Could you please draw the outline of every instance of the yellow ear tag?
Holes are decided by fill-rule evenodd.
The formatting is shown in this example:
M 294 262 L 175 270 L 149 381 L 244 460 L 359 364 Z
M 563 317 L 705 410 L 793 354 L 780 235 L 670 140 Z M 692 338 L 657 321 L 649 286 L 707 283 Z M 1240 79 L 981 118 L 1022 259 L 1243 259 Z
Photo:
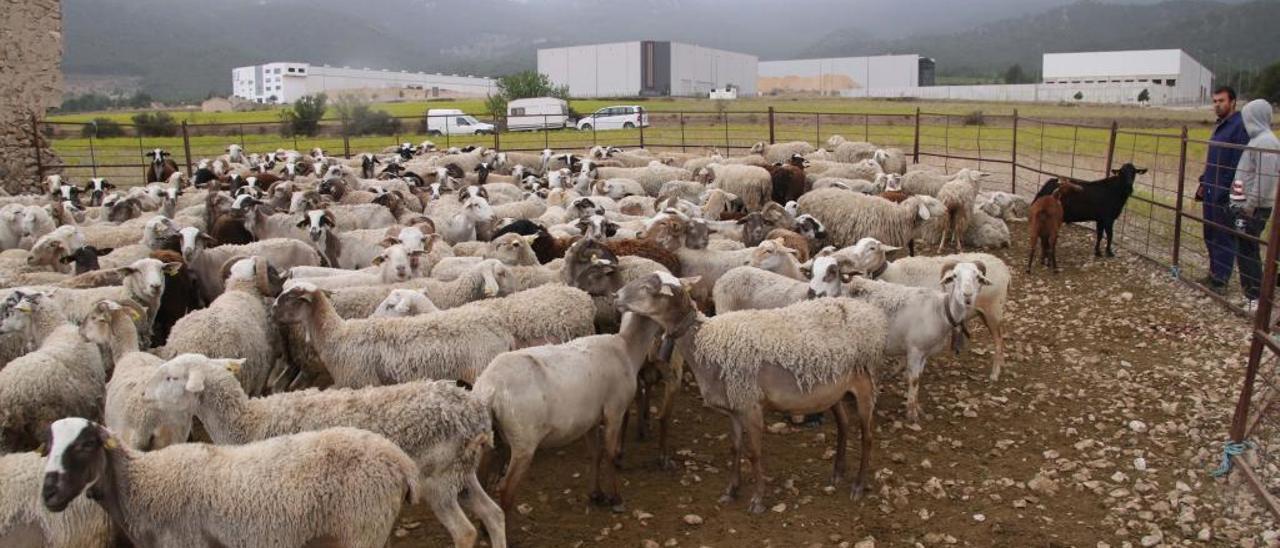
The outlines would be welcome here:
M 234 374 L 238 374 L 241 368 L 241 362 L 229 362 L 226 366 L 227 370 L 234 375 Z
M 131 308 L 128 311 L 131 317 L 135 320 L 137 320 L 141 318 L 141 314 L 136 310 Z
M 120 446 L 114 437 L 108 437 L 104 444 L 107 449 L 116 449 Z

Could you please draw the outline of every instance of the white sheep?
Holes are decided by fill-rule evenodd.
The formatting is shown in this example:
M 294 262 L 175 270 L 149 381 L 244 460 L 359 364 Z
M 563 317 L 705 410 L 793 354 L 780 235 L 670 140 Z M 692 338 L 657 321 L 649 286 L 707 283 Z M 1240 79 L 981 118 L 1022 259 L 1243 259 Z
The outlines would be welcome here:
M 513 508 L 516 489 L 526 474 L 537 449 L 563 447 L 586 435 L 595 436 L 597 428 L 602 432 L 602 443 L 592 443 L 593 481 L 592 502 L 621 512 L 622 504 L 614 462 L 620 452 L 624 416 L 635 396 L 638 374 L 660 328 L 657 322 L 631 314 L 623 317 L 621 331 L 615 335 L 599 335 L 580 338 L 557 345 L 537 346 L 498 355 L 475 381 L 475 393 L 487 404 L 494 416 L 495 428 L 510 448 L 510 462 L 497 489 L 503 509 Z M 609 494 L 601 489 L 601 469 L 608 473 Z
M 343 319 L 334 308 L 327 295 L 314 286 L 303 283 L 281 293 L 273 305 L 273 317 L 282 324 L 302 326 L 310 343 L 328 369 L 336 387 L 375 386 L 422 379 L 454 379 L 472 383 L 493 357 L 512 348 L 515 341 L 510 333 L 499 327 L 494 312 L 485 309 L 462 307 L 427 315 L 399 318 Z
M 747 211 L 758 211 L 767 203 L 771 201 L 772 191 L 772 181 L 769 172 L 760 167 L 745 165 L 737 165 L 717 164 L 713 163 L 706 167 L 707 178 L 706 183 L 708 189 L 721 189 L 741 199 Z
M 0 538 L 7 546 L 61 548 L 107 548 L 114 545 L 114 541 L 110 518 L 102 507 L 87 498 L 77 498 L 62 512 L 52 513 L 42 504 L 41 493 L 45 478 L 45 458 L 34 451 L 0 456 Z
M 847 395 L 855 396 L 862 434 L 860 467 L 851 492 L 859 497 L 867 479 L 869 459 L 873 446 L 876 367 L 883 357 L 886 319 L 874 306 L 846 299 L 817 299 L 774 310 L 741 311 L 707 319 L 694 306 L 686 290 L 694 281 L 660 273 L 633 281 L 617 292 L 619 308 L 656 320 L 664 329 L 664 347 L 677 349 L 694 374 L 705 405 L 729 416 L 733 424 L 735 461 L 730 470 L 730 481 L 720 501 L 729 502 L 736 496 L 741 480 L 740 457 L 751 459 L 756 482 L 748 510 L 754 513 L 764 512 L 765 470 L 760 453 L 766 407 L 790 413 L 812 413 L 831 409 L 836 417 L 837 433 L 833 480 L 837 482 L 843 478 L 848 415 L 841 400 Z
M 391 291 L 370 316 L 371 318 L 390 317 L 408 317 L 435 312 L 439 310 L 422 291 L 406 289 L 396 289 Z
M 883 169 L 875 160 L 868 159 L 853 163 L 831 162 L 812 162 L 805 172 L 806 180 L 812 182 L 824 177 L 834 177 L 844 179 L 875 181 L 878 175 L 885 173 Z
M 69 417 L 54 422 L 42 496 L 45 507 L 60 513 L 92 485 L 95 500 L 111 515 L 128 517 L 112 521 L 131 539 L 161 539 L 164 546 L 303 546 L 320 538 L 344 546 L 371 548 L 385 546 L 404 502 L 418 500 L 418 469 L 410 456 L 382 436 L 354 428 L 334 428 L 285 436 L 239 446 L 181 444 L 145 454 L 124 446 L 109 429 L 81 417 Z
M 13 359 L 39 348 L 47 336 L 61 325 L 67 323 L 67 319 L 61 308 L 54 301 L 50 293 L 23 288 L 19 288 L 10 292 L 0 304 L 0 368 Z
M 457 279 L 445 282 L 431 278 L 416 278 L 397 284 L 341 288 L 332 292 L 331 301 L 342 318 L 368 318 L 377 306 L 392 290 L 399 289 L 422 290 L 439 309 L 454 308 L 476 300 L 509 294 L 514 287 L 511 269 L 497 260 L 485 259 Z
M 97 345 L 85 339 L 77 325 L 64 324 L 51 332 L 38 349 L 13 360 L 0 371 L 0 452 L 13 452 L 35 449 L 45 438 L 49 425 L 61 417 L 82 416 L 97 417 L 101 415 L 105 389 L 106 370 Z
M 758 142 L 754 144 L 750 150 L 750 154 L 759 154 L 769 163 L 786 162 L 794 155 L 799 155 L 803 156 L 814 151 L 815 147 L 810 143 L 806 141 L 792 141 L 788 142 L 770 144 L 763 142 Z
M 432 215 L 432 220 L 444 240 L 451 245 L 459 242 L 472 241 L 476 239 L 477 226 L 491 222 L 494 218 L 493 210 L 485 198 L 474 196 L 465 199 L 457 212 L 445 217 Z
M 905 173 L 907 165 L 905 152 L 899 148 L 891 147 L 876 150 L 872 157 L 876 162 L 880 164 L 886 173 L 896 174 L 901 175 Z
M 862 238 L 869 236 L 900 246 L 911 245 L 917 227 L 931 218 L 930 212 L 918 198 L 912 197 L 900 203 L 894 203 L 875 196 L 869 196 L 831 188 L 808 192 L 798 200 L 798 213 L 811 215 L 825 226 L 831 244 L 841 248 L 852 245 Z
M 967 230 L 970 217 L 974 208 L 977 195 L 981 188 L 981 180 L 990 175 L 984 172 L 965 169 L 953 179 L 943 184 L 938 190 L 937 197 L 946 208 L 947 213 L 943 225 L 943 235 L 939 242 L 938 251 L 941 252 L 946 243 L 948 235 L 954 242 L 958 250 L 963 251 L 963 236 Z
M 980 290 L 991 283 L 986 277 L 983 263 L 962 262 L 944 264 L 939 275 L 941 289 L 906 286 L 854 276 L 847 277 L 853 271 L 852 262 L 833 256 L 815 258 L 808 287 L 813 297 L 851 297 L 874 304 L 885 314 L 888 321 L 884 354 L 901 358 L 907 372 L 906 408 L 908 421 L 918 422 L 920 411 L 918 396 L 919 379 L 929 357 L 958 346 L 963 336 L 963 321 L 972 313 Z
M 182 255 L 188 266 L 196 275 L 200 282 L 203 295 L 207 302 L 213 302 L 224 290 L 223 267 L 228 260 L 234 257 L 257 256 L 266 260 L 274 267 L 282 271 L 301 265 L 319 266 L 321 262 L 320 254 L 308 244 L 297 240 L 280 238 L 260 241 L 242 245 L 223 245 L 211 248 L 206 247 L 214 241 L 207 234 L 193 227 L 187 227 L 180 230 Z
M 990 216 L 1008 221 L 1026 222 L 1030 204 L 1025 197 L 1007 192 L 998 191 L 980 192 L 976 204 L 976 208 L 981 210 Z
M 180 412 L 189 427 L 193 416 L 199 419 L 213 442 L 221 445 L 242 444 L 284 435 L 339 426 L 358 428 L 387 437 L 414 459 L 419 469 L 425 500 L 453 537 L 455 546 L 473 546 L 477 533 L 459 506 L 458 496 L 466 489 L 464 500 L 485 524 L 493 546 L 505 546 L 505 520 L 502 510 L 486 495 L 475 473 L 484 449 L 493 445 L 490 412 L 480 399 L 450 381 L 423 381 L 358 389 L 309 390 L 250 399 L 233 376 L 238 360 L 214 360 L 198 355 L 183 355 L 170 360 L 151 374 L 146 392 L 156 412 Z
M 835 161 L 846 163 L 854 163 L 873 158 L 877 147 L 872 143 L 861 141 L 844 141 L 842 140 L 833 146 L 830 138 L 827 145 L 831 148 L 831 155 Z M 832 136 L 833 139 L 838 136 Z
M 167 358 L 186 353 L 196 353 L 214 357 L 239 357 L 247 360 L 240 373 L 240 378 L 248 393 L 256 395 L 263 393 L 282 346 L 276 327 L 270 316 L 269 301 L 273 294 L 270 277 L 271 267 L 264 258 L 249 257 L 231 261 L 227 268 L 226 291 L 211 302 L 207 308 L 193 311 L 179 319 L 173 326 L 165 346 L 155 351 L 157 355 Z
M 982 253 L 969 253 L 930 257 L 911 257 L 888 261 L 887 254 L 898 249 L 884 244 L 874 238 L 865 238 L 853 246 L 836 252 L 836 256 L 847 257 L 856 271 L 868 273 L 872 278 L 903 285 L 941 289 L 940 271 L 949 262 L 970 262 L 984 264 L 985 276 L 991 285 L 984 285 L 977 297 L 973 315 L 980 316 L 991 333 L 994 343 L 994 350 L 990 377 L 992 381 L 998 380 L 1004 361 L 1004 341 L 1003 318 L 1011 277 L 1006 264 L 995 256 Z
M 625 185 L 625 191 L 638 195 L 657 196 L 665 184 L 672 181 L 687 181 L 693 178 L 693 173 L 689 169 L 667 165 L 655 160 L 650 159 L 643 167 L 630 168 L 616 167 L 600 167 L 595 169 L 596 176 L 601 180 L 619 179 L 635 182 L 635 186 Z M 609 193 L 611 197 L 618 199 L 622 198 Z M 636 192 L 637 188 L 643 191 Z
M 330 276 L 312 277 L 299 277 L 292 273 L 289 280 L 285 285 L 286 289 L 298 283 L 310 283 L 319 287 L 329 289 L 354 286 L 401 283 L 415 276 L 414 260 L 424 255 L 423 251 L 408 252 L 401 244 L 395 244 L 382 249 L 372 262 L 372 271 L 355 271 Z

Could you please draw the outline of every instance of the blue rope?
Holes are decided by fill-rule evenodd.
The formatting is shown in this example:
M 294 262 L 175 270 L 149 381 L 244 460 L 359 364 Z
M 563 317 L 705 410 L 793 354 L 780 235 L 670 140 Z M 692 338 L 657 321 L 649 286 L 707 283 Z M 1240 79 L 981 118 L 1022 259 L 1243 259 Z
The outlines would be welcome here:
M 1180 267 L 1178 266 L 1172 266 L 1171 269 L 1171 273 L 1172 277 L 1176 279 L 1180 277 Z
M 1256 444 L 1251 441 L 1246 441 L 1242 442 L 1228 442 L 1224 445 L 1222 461 L 1219 467 L 1210 473 L 1212 477 L 1221 477 L 1227 475 L 1231 469 L 1231 457 L 1243 454 L 1246 449 L 1251 449 L 1256 448 Z

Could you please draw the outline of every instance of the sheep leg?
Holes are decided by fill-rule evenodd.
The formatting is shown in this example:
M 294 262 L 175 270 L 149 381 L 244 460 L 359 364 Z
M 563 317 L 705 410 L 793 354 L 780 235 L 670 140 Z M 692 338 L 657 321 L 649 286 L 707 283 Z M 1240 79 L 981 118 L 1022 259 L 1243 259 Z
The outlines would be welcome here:
M 612 419 L 606 415 L 603 427 L 603 441 L 606 466 L 605 471 L 609 474 L 608 483 L 611 490 L 607 500 L 612 511 L 616 513 L 624 512 L 625 508 L 620 495 L 620 490 L 618 469 L 614 464 L 618 457 L 622 438 L 625 431 L 622 427 L 621 421 L 616 417 Z M 597 468 L 602 464 L 597 460 Z M 597 470 L 597 478 L 601 471 Z
M 607 504 L 607 500 L 601 489 L 600 475 L 601 463 L 603 456 L 601 436 L 604 428 L 600 425 L 595 425 L 584 437 L 591 459 L 591 476 L 590 481 L 593 489 L 588 498 L 592 504 L 599 506 L 603 506 Z
M 1002 322 L 996 313 L 979 306 L 977 310 L 984 324 L 992 336 L 994 344 L 994 354 L 990 379 L 993 382 L 998 381 L 1000 375 L 1004 364 L 1004 355 L 1005 351 L 1004 344 Z
M 659 436 L 660 466 L 666 470 L 674 470 L 674 461 L 670 458 L 669 439 L 668 434 L 674 406 L 675 398 L 679 390 L 683 373 L 683 359 L 679 352 L 674 352 L 667 363 L 667 370 L 668 374 L 664 375 L 663 388 L 663 395 L 659 411 Z
M 511 457 L 505 474 L 499 484 L 498 488 L 500 505 L 504 512 L 510 512 L 514 504 L 516 489 L 527 472 L 532 460 L 534 451 L 521 448 L 518 452 L 514 446 L 511 450 Z
M 849 425 L 848 411 L 842 401 L 837 401 L 831 408 L 835 420 L 836 430 L 836 453 L 834 459 L 831 486 L 839 485 L 844 479 L 847 469 L 847 437 Z
M 925 365 L 926 359 L 926 355 L 921 350 L 914 348 L 908 349 L 907 376 L 907 398 L 906 396 L 907 415 L 907 419 L 913 423 L 919 423 L 920 407 L 918 400 L 918 396 L 919 380 Z
M 763 500 L 765 488 L 765 473 L 762 458 L 763 410 L 758 404 L 747 411 L 747 415 L 744 419 L 746 448 L 747 456 L 752 464 L 755 482 L 753 493 L 748 509 L 750 513 L 760 514 L 766 510 Z
M 1106 250 L 1106 257 L 1115 257 L 1112 248 L 1112 243 L 1114 232 L 1114 220 L 1106 222 L 1105 229 L 1107 239 Z
M 939 254 L 944 250 L 946 241 L 947 241 L 948 232 L 950 228 L 947 223 L 944 223 L 943 231 L 942 234 L 937 251 Z
M 477 538 L 477 531 L 463 512 L 458 502 L 458 493 L 452 488 L 437 481 L 427 481 L 425 491 L 427 501 L 434 515 L 449 532 L 454 542 L 455 548 L 472 548 Z
M 857 408 L 861 433 L 861 452 L 859 468 L 857 479 L 851 488 L 851 498 L 860 499 L 866 486 L 871 452 L 873 448 L 875 393 L 874 380 L 868 375 L 860 375 L 854 379 L 851 391 L 856 399 Z
M 474 472 L 467 474 L 464 486 L 466 490 L 464 496 L 464 501 L 473 514 L 481 520 L 489 537 L 489 541 L 492 548 L 506 548 L 505 523 L 505 516 L 501 508 L 487 494 Z
M 719 499 L 720 503 L 725 504 L 729 503 L 736 499 L 741 481 L 741 466 L 743 439 L 743 434 L 741 420 L 736 414 L 730 416 L 731 422 L 731 440 L 733 448 L 733 455 L 730 467 L 730 482 Z
M 1103 225 L 1101 221 L 1095 223 L 1095 240 L 1094 253 L 1095 257 L 1102 257 L 1100 249 L 1101 240 L 1104 232 Z

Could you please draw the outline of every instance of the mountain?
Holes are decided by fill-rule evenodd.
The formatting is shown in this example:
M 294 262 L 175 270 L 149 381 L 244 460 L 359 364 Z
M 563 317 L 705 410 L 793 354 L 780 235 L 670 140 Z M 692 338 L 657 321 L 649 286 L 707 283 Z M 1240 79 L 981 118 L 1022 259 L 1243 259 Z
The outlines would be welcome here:
M 1037 73 L 1041 63 L 1041 54 L 1054 52 L 1181 48 L 1210 68 L 1257 67 L 1280 59 L 1280 27 L 1273 22 L 1280 19 L 1280 3 L 1273 0 L 1232 3 L 1203 0 L 1174 0 L 1145 5 L 1104 3 L 1086 0 L 1029 15 L 996 21 L 958 32 L 932 35 L 919 35 L 887 40 L 870 37 L 856 29 L 843 29 L 827 35 L 802 52 L 799 57 L 871 55 L 893 53 L 915 53 L 935 58 L 939 75 L 966 76 L 998 74 L 1015 62 Z

